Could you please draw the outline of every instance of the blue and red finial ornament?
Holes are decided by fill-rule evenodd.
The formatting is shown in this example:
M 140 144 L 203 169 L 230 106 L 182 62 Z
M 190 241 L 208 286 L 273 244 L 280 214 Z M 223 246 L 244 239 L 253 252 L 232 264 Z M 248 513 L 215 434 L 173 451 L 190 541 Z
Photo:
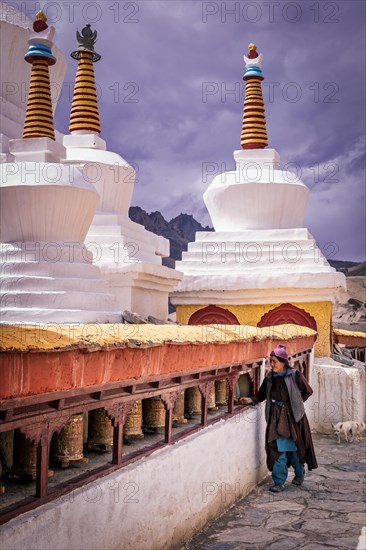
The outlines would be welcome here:
M 243 77 L 243 80 L 247 80 L 247 79 L 252 77 L 256 77 L 262 80 L 264 79 L 263 74 L 261 69 L 262 67 L 262 60 L 263 56 L 258 54 L 255 44 L 250 43 L 248 47 L 248 53 L 247 57 L 243 56 L 246 62 L 246 71 Z
M 40 36 L 41 40 L 37 40 L 38 37 L 33 35 L 29 41 L 29 47 L 27 52 L 24 57 L 27 62 L 32 64 L 35 59 L 42 59 L 46 60 L 48 65 L 54 65 L 56 62 L 56 58 L 53 56 L 50 45 L 47 44 L 48 40 L 47 41 L 48 36 Z M 36 15 L 36 19 L 33 24 L 34 33 L 42 33 L 48 29 L 47 20 L 45 14 L 40 10 Z

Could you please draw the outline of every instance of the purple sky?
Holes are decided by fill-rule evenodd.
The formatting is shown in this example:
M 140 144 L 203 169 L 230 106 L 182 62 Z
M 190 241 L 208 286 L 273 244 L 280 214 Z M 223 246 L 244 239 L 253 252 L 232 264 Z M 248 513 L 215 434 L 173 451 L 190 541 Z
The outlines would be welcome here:
M 306 220 L 306 224 L 327 257 L 359 261 L 364 260 L 365 238 L 364 148 L 365 144 L 365 2 L 361 0 L 328 1 L 324 0 L 213 2 L 173 0 L 118 1 L 82 1 L 46 2 L 49 21 L 57 27 L 56 44 L 68 58 L 67 82 L 74 82 L 77 63 L 67 56 L 76 46 L 75 31 L 89 21 L 99 34 L 96 48 L 103 58 L 95 67 L 97 81 L 101 91 L 100 106 L 102 133 L 110 149 L 117 152 L 139 169 L 132 204 L 139 205 L 149 211 L 160 210 L 168 219 L 182 212 L 191 213 L 204 224 L 211 224 L 201 195 L 217 172 L 234 169 L 233 150 L 239 149 L 242 117 L 244 61 L 242 57 L 251 41 L 264 56 L 264 77 L 263 90 L 266 108 L 269 145 L 280 153 L 282 167 L 288 163 L 289 170 L 296 170 L 311 191 Z M 67 133 L 70 104 L 70 85 L 64 84 L 56 115 L 56 128 Z M 35 2 L 11 2 L 31 14 Z M 211 175 L 205 172 L 209 162 Z

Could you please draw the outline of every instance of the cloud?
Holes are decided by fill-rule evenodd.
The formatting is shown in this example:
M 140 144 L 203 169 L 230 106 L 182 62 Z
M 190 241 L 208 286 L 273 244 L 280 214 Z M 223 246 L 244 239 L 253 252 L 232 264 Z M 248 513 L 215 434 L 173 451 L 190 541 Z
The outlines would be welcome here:
M 242 112 L 242 96 L 229 93 L 239 85 L 242 91 L 243 57 L 249 42 L 254 41 L 264 56 L 264 91 L 270 146 L 279 150 L 283 165 L 292 161 L 304 169 L 304 179 L 312 190 L 307 221 L 320 243 L 336 239 L 343 259 L 363 259 L 364 213 L 362 209 L 362 155 L 352 156 L 365 132 L 363 113 L 365 101 L 365 42 L 364 29 L 365 3 L 354 0 L 331 2 L 311 2 L 304 0 L 293 2 L 204 2 L 177 0 L 173 2 L 155 0 L 118 3 L 106 0 L 98 3 L 79 2 L 71 22 L 65 2 L 59 2 L 63 16 L 56 24 L 56 43 L 68 59 L 67 82 L 74 82 L 77 63 L 69 58 L 70 52 L 77 47 L 75 34 L 94 13 L 92 8 L 86 9 L 87 4 L 98 4 L 101 11 L 99 21 L 89 21 L 98 31 L 97 49 L 103 59 L 95 65 L 96 78 L 101 91 L 100 106 L 103 137 L 107 140 L 108 148 L 119 153 L 128 161 L 137 163 L 139 170 L 133 203 L 152 210 L 172 210 L 174 204 L 202 204 L 202 194 L 209 182 L 202 182 L 202 162 L 215 162 L 220 166 L 233 167 L 232 150 L 239 148 Z M 56 125 L 59 130 L 67 132 L 70 109 L 70 98 L 65 87 L 56 112 Z M 332 162 L 339 163 L 339 182 L 329 184 L 323 178 L 316 184 L 309 175 L 318 165 L 325 175 L 331 172 L 326 165 Z M 214 83 L 218 91 L 204 97 L 205 83 Z M 27 2 L 27 11 L 31 9 L 32 2 Z
M 331 258 L 347 260 L 364 261 L 364 253 L 366 244 L 365 223 L 365 176 L 364 172 L 365 150 L 365 138 L 357 142 L 344 153 L 337 157 L 331 158 L 325 163 L 319 166 L 319 170 L 315 173 L 313 168 L 306 167 L 303 174 L 303 181 L 312 180 L 312 188 L 305 222 L 316 239 L 325 255 Z M 317 176 L 314 182 L 314 172 Z M 329 245 L 334 242 L 334 246 Z

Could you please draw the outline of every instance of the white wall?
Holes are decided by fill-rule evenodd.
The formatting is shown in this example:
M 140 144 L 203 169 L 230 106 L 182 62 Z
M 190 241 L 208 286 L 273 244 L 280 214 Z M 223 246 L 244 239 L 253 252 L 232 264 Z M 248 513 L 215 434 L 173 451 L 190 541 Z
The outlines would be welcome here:
M 180 544 L 240 497 L 250 492 L 267 473 L 264 448 L 264 432 L 265 426 L 263 405 L 226 421 L 222 421 L 173 445 L 156 452 L 151 456 L 71 493 L 7 523 L 0 531 L 2 550 L 26 548 L 40 550 L 58 549 L 79 550 L 88 549 L 159 550 L 168 549 Z
M 312 377 L 312 385 L 314 392 L 310 403 L 307 412 L 309 420 L 313 428 L 318 431 L 328 433 L 333 432 L 331 424 L 347 420 L 366 421 L 366 377 L 365 364 L 355 360 L 353 367 L 344 366 L 328 357 L 315 359 Z

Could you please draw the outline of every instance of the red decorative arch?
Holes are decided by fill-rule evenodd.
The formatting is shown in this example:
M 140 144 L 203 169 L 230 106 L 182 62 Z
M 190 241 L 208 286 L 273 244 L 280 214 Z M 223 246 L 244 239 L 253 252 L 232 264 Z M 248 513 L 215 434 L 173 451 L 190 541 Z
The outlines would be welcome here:
M 193 314 L 188 321 L 188 325 L 218 324 L 239 325 L 239 322 L 235 315 L 226 309 L 218 307 L 214 305 L 210 305 L 199 310 Z
M 264 327 L 290 323 L 307 327 L 317 331 L 317 324 L 315 319 L 308 313 L 304 310 L 288 303 L 286 303 L 275 308 L 263 315 L 257 326 L 261 328 Z

